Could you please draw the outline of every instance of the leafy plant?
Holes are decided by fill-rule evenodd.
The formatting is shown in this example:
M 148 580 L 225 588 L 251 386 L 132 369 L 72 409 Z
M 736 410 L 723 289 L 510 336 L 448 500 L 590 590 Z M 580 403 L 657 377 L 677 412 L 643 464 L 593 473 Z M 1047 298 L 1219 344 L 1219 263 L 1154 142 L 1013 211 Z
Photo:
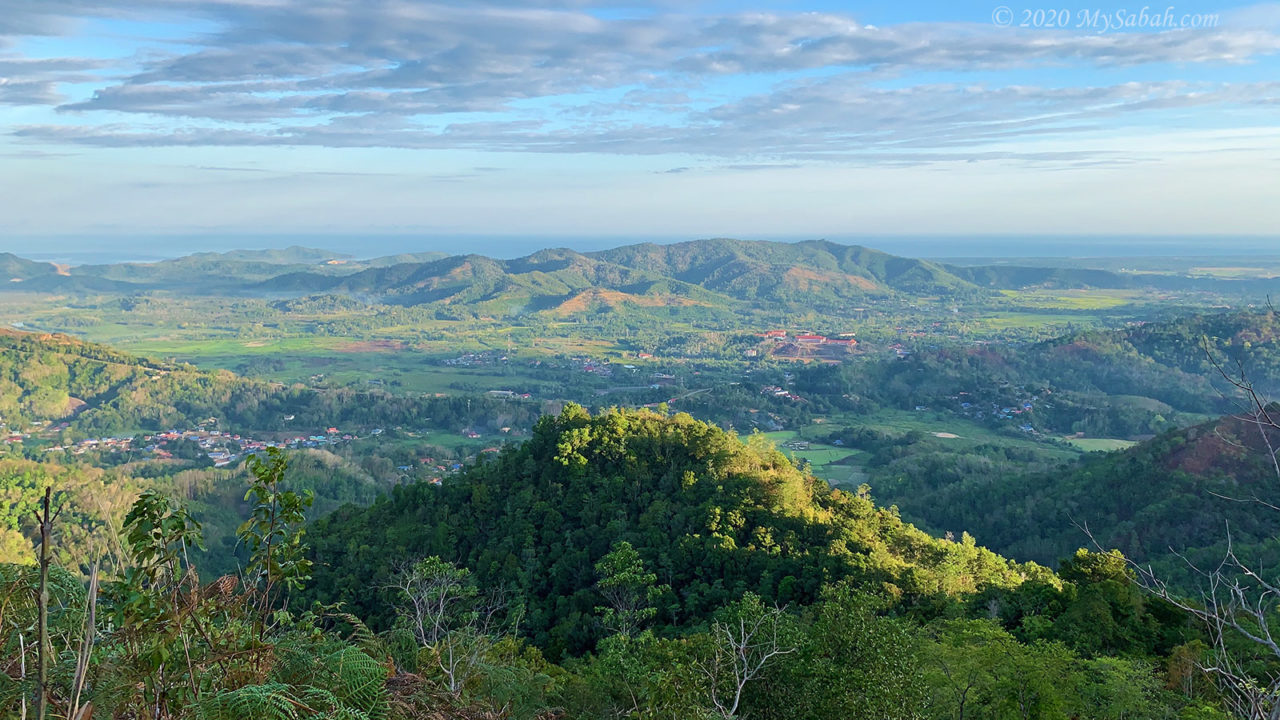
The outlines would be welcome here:
M 246 584 L 259 590 L 259 610 L 262 617 L 273 605 L 275 595 L 282 587 L 284 592 L 300 589 L 310 577 L 312 562 L 307 556 L 307 547 L 303 544 L 305 512 L 313 504 L 314 496 L 310 490 L 300 494 L 280 487 L 288 464 L 284 453 L 277 448 L 267 447 L 265 460 L 257 455 L 249 456 L 247 463 L 253 477 L 252 483 L 245 496 L 246 501 L 253 501 L 250 516 L 238 529 L 237 536 L 252 554 L 245 570 Z M 265 626 L 261 626 L 260 635 L 265 634 Z

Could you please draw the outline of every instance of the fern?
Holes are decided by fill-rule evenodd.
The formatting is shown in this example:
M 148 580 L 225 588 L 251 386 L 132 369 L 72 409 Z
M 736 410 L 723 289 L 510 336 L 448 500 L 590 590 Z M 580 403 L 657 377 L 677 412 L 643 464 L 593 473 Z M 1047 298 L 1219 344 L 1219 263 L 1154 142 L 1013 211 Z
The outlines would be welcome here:
M 336 683 L 331 687 L 343 706 L 361 709 L 370 720 L 383 720 L 387 713 L 387 702 L 385 688 L 387 673 L 386 667 L 355 647 L 347 647 L 323 659 L 323 667 L 331 673 Z
M 274 662 L 269 682 L 220 693 L 202 699 L 197 716 L 198 720 L 220 720 L 232 718 L 261 718 L 265 720 L 386 720 L 389 711 L 385 685 L 387 667 L 356 647 L 335 640 L 304 637 L 289 637 L 280 640 L 275 647 Z
M 20 656 L 24 648 L 28 680 L 21 683 L 9 677 L 0 680 L 0 717 L 16 716 L 23 695 L 27 696 L 29 707 L 33 706 L 35 673 L 37 668 L 39 567 L 0 563 L 0 632 L 4 633 L 3 656 L 8 667 L 16 671 L 21 664 Z M 50 661 L 50 682 L 54 688 L 69 688 L 83 629 L 86 589 L 76 577 L 58 566 L 51 566 L 49 574 L 49 611 L 48 622 L 50 645 L 53 652 Z
M 197 705 L 196 720 L 241 720 L 247 718 L 258 720 L 298 720 L 315 717 L 317 713 L 316 709 L 306 705 L 294 697 L 290 686 L 282 683 L 249 686 L 205 697 Z

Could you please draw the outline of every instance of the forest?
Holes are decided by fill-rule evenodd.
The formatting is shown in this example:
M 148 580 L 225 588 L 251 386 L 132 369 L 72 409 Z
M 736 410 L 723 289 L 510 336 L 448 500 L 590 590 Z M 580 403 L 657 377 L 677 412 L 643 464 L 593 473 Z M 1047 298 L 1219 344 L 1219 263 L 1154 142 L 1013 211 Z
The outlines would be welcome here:
M 120 525 L 122 555 L 96 559 L 85 582 L 62 564 L 2 566 L 7 659 L 0 694 L 8 714 L 45 712 L 47 717 L 234 718 L 867 717 L 902 718 L 1226 718 L 1218 688 L 1200 668 L 1216 650 L 1190 614 L 1137 588 L 1121 555 L 1082 550 L 1063 560 L 1057 571 L 1004 559 L 963 539 L 935 539 L 908 526 L 864 494 L 832 489 L 800 471 L 768 444 L 738 438 L 686 416 L 621 410 L 592 415 L 574 405 L 539 421 L 530 441 L 475 465 L 446 486 L 410 485 L 363 509 L 349 507 L 307 525 L 313 496 L 284 489 L 290 457 L 276 450 L 250 460 L 249 517 L 236 531 L 249 556 L 241 572 L 215 579 L 201 574 L 189 551 L 202 543 L 202 526 L 182 504 L 153 491 L 141 493 Z M 44 526 L 52 549 L 61 517 Z M 49 592 L 48 614 L 41 617 L 41 587 Z

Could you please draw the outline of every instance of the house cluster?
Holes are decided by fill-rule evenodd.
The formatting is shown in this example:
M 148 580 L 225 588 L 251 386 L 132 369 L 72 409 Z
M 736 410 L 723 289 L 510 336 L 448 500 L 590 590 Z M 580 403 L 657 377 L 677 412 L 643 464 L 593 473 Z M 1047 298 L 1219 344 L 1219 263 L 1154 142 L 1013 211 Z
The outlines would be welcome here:
M 897 358 L 901 359 L 909 356 L 913 353 L 906 346 L 900 343 L 895 343 L 889 346 L 889 349 L 893 350 Z
M 578 366 L 582 372 L 596 375 L 602 377 L 611 377 L 613 374 L 613 369 L 607 359 L 603 360 L 598 360 L 588 357 L 575 357 L 571 360 Z
M 958 403 L 961 414 L 979 420 L 990 418 L 1002 420 L 1013 420 L 1033 412 L 1035 396 L 1011 404 L 975 398 L 967 392 L 962 392 L 947 398 Z M 1025 423 L 1020 426 L 1024 432 L 1032 432 L 1035 428 L 1029 423 Z
M 416 465 L 401 465 L 396 468 L 404 474 L 401 479 L 406 479 L 418 469 L 427 474 L 419 476 L 428 482 L 437 485 L 441 485 L 446 477 L 461 472 L 465 466 L 463 462 L 440 460 L 434 457 L 419 457 Z M 480 453 L 498 452 L 500 448 L 487 448 Z M 467 462 L 474 460 L 475 456 L 467 457 Z
M 504 399 L 529 399 L 533 396 L 529 393 L 520 393 L 510 390 L 488 390 L 485 395 L 493 398 Z
M 31 438 L 32 434 L 41 432 L 49 427 L 49 421 L 32 421 L 27 428 L 9 427 L 7 423 L 0 419 L 0 440 L 5 444 L 21 443 Z M 60 429 L 68 427 L 70 423 L 64 423 L 57 427 Z
M 127 452 L 140 450 L 160 459 L 170 459 L 174 457 L 170 443 L 184 440 L 196 443 L 216 467 L 230 465 L 245 456 L 269 447 L 293 449 L 304 448 L 317 448 L 342 444 L 359 438 L 331 427 L 322 435 L 301 435 L 278 441 L 266 441 L 240 435 L 205 429 L 181 430 L 176 429 L 141 436 L 142 447 L 136 446 L 136 437 L 105 437 L 84 439 L 67 445 L 55 445 L 44 449 L 44 452 L 69 452 L 78 456 L 90 452 Z
M 467 353 L 454 358 L 443 359 L 442 364 L 447 366 L 466 367 L 489 366 L 503 364 L 508 362 L 507 355 L 494 351 L 487 351 L 478 353 Z
M 779 386 L 767 385 L 761 388 L 761 394 L 776 397 L 781 399 L 798 400 L 804 400 L 801 397 Z
M 852 348 L 858 344 L 857 340 L 849 336 L 837 337 L 830 337 L 809 332 L 798 333 L 792 336 L 785 330 L 770 330 L 763 333 L 762 336 L 780 343 L 785 342 L 792 342 L 799 345 L 821 345 L 842 346 Z

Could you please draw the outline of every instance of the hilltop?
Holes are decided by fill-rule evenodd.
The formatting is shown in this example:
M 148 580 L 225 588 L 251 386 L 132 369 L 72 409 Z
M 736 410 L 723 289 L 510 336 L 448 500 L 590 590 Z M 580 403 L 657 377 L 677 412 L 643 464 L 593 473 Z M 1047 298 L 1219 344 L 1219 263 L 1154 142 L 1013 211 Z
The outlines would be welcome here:
M 877 508 L 868 497 L 832 489 L 796 468 L 762 437 L 745 441 L 684 414 L 670 417 L 646 411 L 610 411 L 593 416 L 571 405 L 559 417 L 542 417 L 528 441 L 481 462 L 442 486 L 423 484 L 400 486 L 368 508 L 349 507 L 317 522 L 312 531 L 315 565 L 311 597 L 328 602 L 340 601 L 361 616 L 385 622 L 386 597 L 368 589 L 384 587 L 397 566 L 419 556 L 440 555 L 473 569 L 481 583 L 509 587 L 528 599 L 527 631 L 534 642 L 554 656 L 587 650 L 597 637 L 589 618 L 596 603 L 592 567 L 619 540 L 629 541 L 670 589 L 661 602 L 664 623 L 679 625 L 698 621 L 714 608 L 751 590 L 778 604 L 814 602 L 823 583 L 851 577 L 860 585 L 885 588 L 908 605 L 976 593 L 987 587 L 1010 588 L 1042 570 L 1006 561 L 972 543 L 936 540 L 902 522 L 894 511 Z

